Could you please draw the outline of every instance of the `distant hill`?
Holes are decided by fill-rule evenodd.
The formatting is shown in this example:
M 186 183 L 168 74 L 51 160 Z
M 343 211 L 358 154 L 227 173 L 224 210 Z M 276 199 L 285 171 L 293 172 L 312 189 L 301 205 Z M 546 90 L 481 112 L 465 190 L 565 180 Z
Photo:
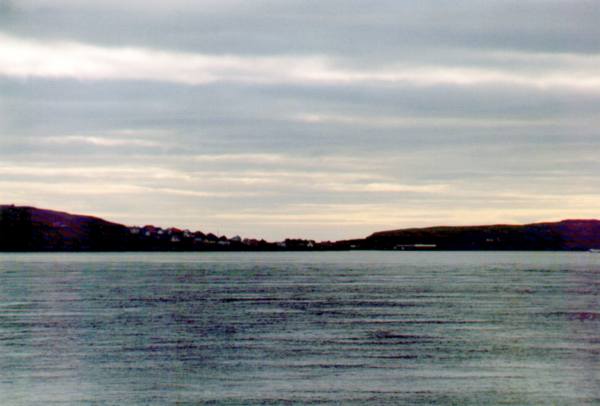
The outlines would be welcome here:
M 106 251 L 123 250 L 133 246 L 130 231 L 126 226 L 110 222 L 91 216 L 76 215 L 55 211 L 34 208 L 2 205 L 0 209 L 0 250 L 5 251 Z
M 393 249 L 421 249 L 434 248 L 440 250 L 588 250 L 594 248 L 600 248 L 600 220 L 564 220 L 559 222 L 536 223 L 523 225 L 498 225 L 414 228 L 377 232 L 366 238 L 364 244 L 364 248 Z
M 237 237 L 229 238 L 199 231 L 181 230 L 174 228 L 165 229 L 149 225 L 141 227 L 130 227 L 90 216 L 78 215 L 31 207 L 8 205 L 0 205 L 0 251 L 166 251 L 239 250 L 343 250 L 352 249 L 415 250 L 587 250 L 600 247 L 600 220 L 566 220 L 558 222 L 537 223 L 522 225 L 500 225 L 412 228 L 377 232 L 363 239 L 332 242 L 316 242 L 312 240 L 292 239 L 276 242 Z
M 164 229 L 150 225 L 130 227 L 90 216 L 70 214 L 63 212 L 24 206 L 0 205 L 0 251 L 9 252 L 19 252 L 88 251 L 191 251 L 256 250 L 307 250 L 317 248 L 313 240 L 289 239 L 275 243 L 254 239 L 243 239 L 237 236 L 230 238 L 209 233 L 171 228 Z

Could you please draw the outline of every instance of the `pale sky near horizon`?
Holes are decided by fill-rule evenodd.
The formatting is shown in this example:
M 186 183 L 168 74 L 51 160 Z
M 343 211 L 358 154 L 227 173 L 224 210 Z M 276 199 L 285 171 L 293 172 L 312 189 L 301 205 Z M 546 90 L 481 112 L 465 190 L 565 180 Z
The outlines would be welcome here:
M 160 1 L 0 0 L 0 204 L 13 203 L 94 215 L 131 225 L 153 224 L 275 240 L 287 237 L 330 239 L 362 237 L 379 230 L 445 224 L 521 223 L 569 218 L 600 218 L 600 135 L 600 3 L 596 1 L 501 0 L 388 0 L 182 0 Z

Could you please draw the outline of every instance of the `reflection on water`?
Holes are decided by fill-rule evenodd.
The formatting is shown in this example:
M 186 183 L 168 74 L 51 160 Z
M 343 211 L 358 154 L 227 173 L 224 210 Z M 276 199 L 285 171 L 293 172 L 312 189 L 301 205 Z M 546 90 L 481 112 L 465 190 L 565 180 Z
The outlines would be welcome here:
M 346 252 L 334 253 L 97 254 L 0 254 L 0 405 L 63 403 L 142 404 L 189 403 L 270 404 L 290 403 L 459 404 L 594 404 L 600 402 L 600 256 L 583 253 L 470 253 Z

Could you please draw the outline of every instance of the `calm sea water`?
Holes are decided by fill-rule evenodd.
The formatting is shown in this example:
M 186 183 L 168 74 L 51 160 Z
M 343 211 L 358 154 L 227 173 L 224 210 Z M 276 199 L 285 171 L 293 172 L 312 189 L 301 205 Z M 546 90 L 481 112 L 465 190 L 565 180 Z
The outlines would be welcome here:
M 345 404 L 600 404 L 600 255 L 584 253 L 476 253 L 342 252 L 328 253 L 72 254 L 0 254 L 0 405 L 41 404 L 299 404 L 322 403 Z

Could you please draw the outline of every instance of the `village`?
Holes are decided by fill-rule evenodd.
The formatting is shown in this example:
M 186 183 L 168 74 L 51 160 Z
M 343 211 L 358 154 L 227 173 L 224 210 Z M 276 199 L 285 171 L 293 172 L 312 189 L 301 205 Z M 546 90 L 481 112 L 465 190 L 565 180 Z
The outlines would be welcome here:
M 287 239 L 276 242 L 269 242 L 263 239 L 243 238 L 237 235 L 230 238 L 200 231 L 191 231 L 187 229 L 182 230 L 174 227 L 168 228 L 163 228 L 150 225 L 146 225 L 142 227 L 134 226 L 129 228 L 131 235 L 140 246 L 147 247 L 186 251 L 205 250 L 213 251 L 224 250 L 270 250 L 305 250 L 330 249 L 334 247 L 334 243 L 329 241 L 321 242 L 305 239 Z

